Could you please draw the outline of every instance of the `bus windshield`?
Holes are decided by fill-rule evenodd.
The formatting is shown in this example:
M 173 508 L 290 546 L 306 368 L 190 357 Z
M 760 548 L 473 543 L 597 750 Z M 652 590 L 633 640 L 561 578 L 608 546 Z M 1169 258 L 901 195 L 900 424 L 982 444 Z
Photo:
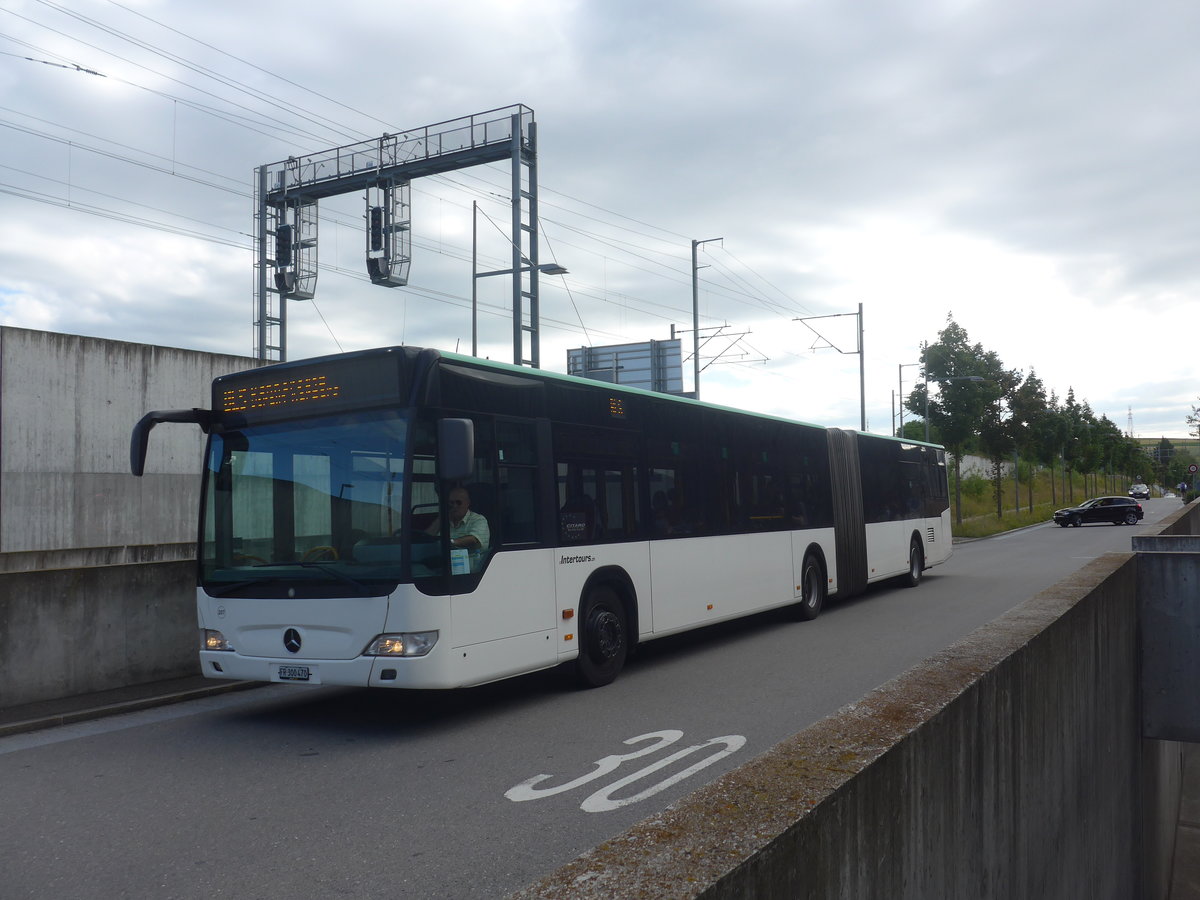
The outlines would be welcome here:
M 385 410 L 256 426 L 212 435 L 204 476 L 204 520 L 202 524 L 201 583 L 212 594 L 377 596 L 389 592 L 401 581 L 434 573 L 438 542 L 422 532 L 416 546 L 420 561 L 408 553 L 414 510 L 405 511 L 405 460 L 411 433 L 405 415 Z M 416 493 L 419 500 L 427 493 L 431 514 L 437 510 L 432 489 L 432 458 L 417 466 L 422 484 Z

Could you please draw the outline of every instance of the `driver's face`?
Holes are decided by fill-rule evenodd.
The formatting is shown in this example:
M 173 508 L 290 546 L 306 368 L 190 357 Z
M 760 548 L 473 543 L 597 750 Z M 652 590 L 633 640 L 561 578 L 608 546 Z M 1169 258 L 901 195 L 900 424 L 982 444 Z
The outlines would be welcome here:
M 451 493 L 448 502 L 451 520 L 456 523 L 461 521 L 464 517 L 469 508 L 469 498 L 465 491 L 456 491 Z

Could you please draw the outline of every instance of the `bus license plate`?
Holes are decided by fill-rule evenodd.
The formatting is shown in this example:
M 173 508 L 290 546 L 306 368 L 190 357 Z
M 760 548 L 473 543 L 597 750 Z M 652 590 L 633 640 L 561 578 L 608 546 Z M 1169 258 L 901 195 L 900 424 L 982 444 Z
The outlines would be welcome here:
M 300 681 L 307 682 L 312 680 L 312 672 L 309 666 L 289 665 L 279 665 L 277 669 L 277 678 L 281 681 Z

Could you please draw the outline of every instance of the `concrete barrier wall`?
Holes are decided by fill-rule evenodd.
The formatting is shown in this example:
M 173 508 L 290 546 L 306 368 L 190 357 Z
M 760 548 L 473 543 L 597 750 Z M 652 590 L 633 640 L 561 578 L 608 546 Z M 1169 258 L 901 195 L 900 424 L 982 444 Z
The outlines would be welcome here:
M 582 857 L 515 897 L 526 898 L 843 898 L 1110 898 L 1120 900 L 1141 896 L 1140 745 L 1137 716 L 1135 558 L 1110 554 L 845 709 Z
M 0 706 L 4 707 L 196 673 L 193 559 L 204 436 L 198 428 L 181 426 L 154 429 L 144 479 L 128 474 L 131 427 L 148 410 L 209 406 L 212 378 L 259 364 L 253 359 L 0 326 Z
M 212 378 L 258 365 L 254 359 L 7 327 L 0 328 L 0 553 L 195 540 L 204 436 L 195 426 L 157 427 L 151 436 L 145 478 L 129 475 L 129 437 L 134 424 L 149 410 L 210 406 Z
M 99 548 L 61 553 L 0 554 L 0 708 L 25 704 L 198 673 L 195 601 L 195 564 L 189 544 L 162 548 Z
M 1181 805 L 1184 783 L 1184 755 L 1188 750 L 1188 745 L 1172 741 L 1144 740 L 1142 744 L 1142 814 L 1141 818 L 1142 830 L 1143 893 L 1139 896 L 1149 900 L 1166 900 L 1171 896 L 1172 872 L 1176 855 L 1176 844 L 1181 815 Z M 1184 900 L 1185 896 L 1174 899 Z
M 512 896 L 516 900 L 539 898 L 810 898 L 816 900 L 879 898 L 1063 898 L 1167 898 L 1181 788 L 1181 744 L 1142 740 L 1138 692 L 1137 557 L 1131 553 L 1107 555 L 862 699 Z M 1164 533 L 1197 534 L 1200 506 L 1192 504 L 1163 523 Z

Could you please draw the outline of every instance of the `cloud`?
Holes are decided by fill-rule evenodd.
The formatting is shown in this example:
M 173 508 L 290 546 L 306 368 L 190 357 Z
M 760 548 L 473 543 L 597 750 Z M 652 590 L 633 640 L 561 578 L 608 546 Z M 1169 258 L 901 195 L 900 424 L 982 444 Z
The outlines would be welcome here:
M 873 430 L 888 431 L 897 365 L 914 361 L 951 314 L 1010 367 L 1034 368 L 1061 397 L 1070 387 L 1123 428 L 1132 409 L 1137 430 L 1181 435 L 1196 369 L 1185 353 L 1156 351 L 1153 342 L 1189 324 L 1200 278 L 1194 231 L 1200 96 L 1200 8 L 1178 2 L 925 0 L 910 3 L 766 2 L 466 2 L 395 9 L 349 0 L 333 16 L 269 0 L 248 11 L 225 0 L 200 5 L 85 3 L 59 7 L 19 0 L 0 12 L 1 194 L 7 215 L 0 225 L 0 316 L 9 324 L 242 354 L 254 345 L 253 176 L 258 165 L 518 102 L 538 112 L 543 258 L 558 258 L 572 274 L 543 282 L 542 364 L 562 370 L 567 347 L 667 337 L 671 326 L 691 328 L 691 239 L 725 238 L 703 249 L 699 275 L 702 327 L 738 334 L 737 351 L 768 363 L 705 362 L 705 398 L 833 424 L 858 424 L 858 357 L 812 350 L 800 316 L 864 312 L 868 414 Z M 412 285 L 395 291 L 373 287 L 364 278 L 361 197 L 322 202 L 319 288 L 315 302 L 287 304 L 291 356 L 402 342 L 465 349 L 471 340 L 470 204 L 504 224 L 509 173 L 502 164 L 414 183 Z M 511 291 L 498 279 L 480 279 L 478 331 L 486 356 L 511 357 Z M 485 260 L 505 257 L 493 232 L 477 248 Z M 1091 349 L 1120 341 L 1120 362 L 1100 361 Z

